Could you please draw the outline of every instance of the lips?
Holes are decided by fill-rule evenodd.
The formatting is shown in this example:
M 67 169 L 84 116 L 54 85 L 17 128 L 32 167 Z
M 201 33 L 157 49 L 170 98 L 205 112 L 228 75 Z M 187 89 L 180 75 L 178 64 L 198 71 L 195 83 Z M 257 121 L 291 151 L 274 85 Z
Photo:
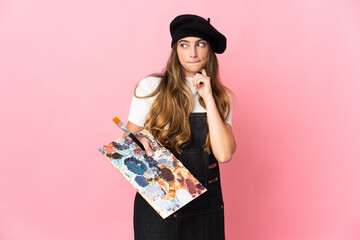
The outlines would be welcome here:
M 188 62 L 188 64 L 193 64 L 200 63 L 200 61 L 197 61 L 193 62 Z

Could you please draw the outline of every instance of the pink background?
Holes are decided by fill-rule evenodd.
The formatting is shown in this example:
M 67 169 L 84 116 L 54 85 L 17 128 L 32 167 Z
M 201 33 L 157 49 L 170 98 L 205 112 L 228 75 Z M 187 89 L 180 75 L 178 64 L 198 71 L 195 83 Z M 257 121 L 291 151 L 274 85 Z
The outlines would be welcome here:
M 132 239 L 132 210 L 135 191 L 98 151 L 99 147 L 121 136 L 122 132 L 111 122 L 115 114 L 126 122 L 133 90 L 137 81 L 150 73 L 162 71 L 170 52 L 169 22 L 178 14 L 192 13 L 211 18 L 211 22 L 228 37 L 228 50 L 219 57 L 222 81 L 233 90 L 237 98 L 234 104 L 233 127 L 237 142 L 237 150 L 231 162 L 221 167 L 225 203 L 227 240 L 351 240 L 360 239 L 360 82 L 360 1 L 341 0 L 265 1 L 217 1 L 213 0 L 163 1 L 92 1 L 2 0 L 0 4 L 0 104 L 1 108 L 0 211 L 0 239 L 70 240 L 75 239 Z

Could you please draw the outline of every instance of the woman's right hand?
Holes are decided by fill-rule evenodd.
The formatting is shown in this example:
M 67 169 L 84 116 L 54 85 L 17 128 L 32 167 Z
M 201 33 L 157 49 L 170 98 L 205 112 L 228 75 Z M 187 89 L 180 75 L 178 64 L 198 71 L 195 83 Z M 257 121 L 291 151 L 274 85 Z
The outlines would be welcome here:
M 153 145 L 151 141 L 146 137 L 144 136 L 140 136 L 142 137 L 138 137 L 139 140 L 143 145 L 145 149 L 147 155 L 149 156 L 153 156 Z
M 145 149 L 147 155 L 149 156 L 153 156 L 153 149 L 152 142 L 148 138 L 144 136 L 142 136 L 138 137 L 139 140 L 143 145 Z M 133 133 L 137 133 L 143 130 L 144 128 L 145 127 L 141 127 L 134 124 L 129 121 L 128 120 L 127 126 L 128 130 Z M 126 134 L 127 133 L 124 133 L 124 137 Z

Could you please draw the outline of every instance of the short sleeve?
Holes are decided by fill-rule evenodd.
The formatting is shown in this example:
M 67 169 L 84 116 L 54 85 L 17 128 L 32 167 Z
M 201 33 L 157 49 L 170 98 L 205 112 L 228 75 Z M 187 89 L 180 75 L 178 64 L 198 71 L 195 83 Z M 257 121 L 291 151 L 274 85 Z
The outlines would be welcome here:
M 130 108 L 129 114 L 128 121 L 138 126 L 143 127 L 144 127 L 145 120 L 147 115 L 156 96 L 144 98 L 138 98 L 134 96 L 133 96 Z M 140 81 L 136 89 L 136 95 L 140 97 L 149 95 L 150 94 L 154 92 L 154 91 L 157 87 L 160 81 L 159 77 L 150 76 Z

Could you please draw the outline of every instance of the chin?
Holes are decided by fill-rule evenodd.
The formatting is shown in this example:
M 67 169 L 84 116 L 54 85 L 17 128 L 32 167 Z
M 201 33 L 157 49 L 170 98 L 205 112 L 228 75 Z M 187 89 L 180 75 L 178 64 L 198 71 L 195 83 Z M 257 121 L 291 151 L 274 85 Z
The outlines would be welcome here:
M 202 72 L 200 71 L 204 68 L 203 67 L 199 67 L 201 68 L 197 67 L 195 68 L 189 68 L 189 70 L 188 71 L 194 74 L 199 73 L 197 72 Z

